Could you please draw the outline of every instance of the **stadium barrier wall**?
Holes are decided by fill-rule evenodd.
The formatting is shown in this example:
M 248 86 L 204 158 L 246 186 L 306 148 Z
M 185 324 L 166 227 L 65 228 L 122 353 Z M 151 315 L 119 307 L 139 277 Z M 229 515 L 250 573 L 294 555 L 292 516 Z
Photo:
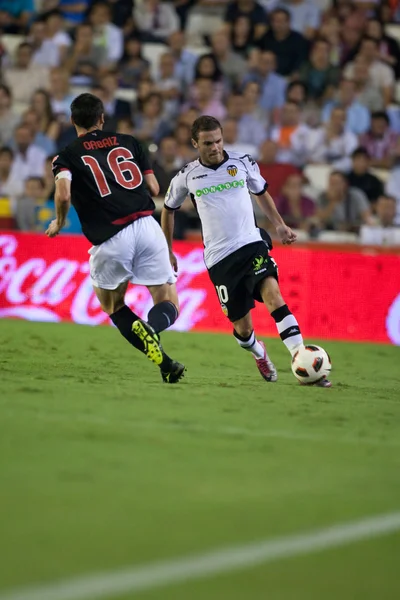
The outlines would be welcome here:
M 334 339 L 391 343 L 400 345 L 400 255 L 394 251 L 379 252 L 373 249 L 328 247 L 321 245 L 289 247 L 278 246 L 272 253 L 279 266 L 281 288 L 288 305 L 296 315 L 306 338 Z M 52 240 L 41 234 L 29 234 L 10 232 L 0 232 L 0 317 L 56 322 L 67 321 L 90 325 L 109 324 L 109 319 L 102 311 L 92 290 L 88 269 L 88 243 L 83 236 L 64 235 Z M 176 242 L 175 249 L 179 263 L 179 276 L 177 283 L 181 306 L 181 314 L 174 328 L 179 331 L 196 330 L 202 331 L 231 332 L 231 326 L 222 312 L 214 289 L 210 282 L 204 265 L 202 247 L 198 243 Z M 127 294 L 127 303 L 141 316 L 146 316 L 152 304 L 147 290 L 139 286 L 131 286 Z M 275 324 L 259 304 L 253 313 L 256 332 L 265 335 L 276 335 Z

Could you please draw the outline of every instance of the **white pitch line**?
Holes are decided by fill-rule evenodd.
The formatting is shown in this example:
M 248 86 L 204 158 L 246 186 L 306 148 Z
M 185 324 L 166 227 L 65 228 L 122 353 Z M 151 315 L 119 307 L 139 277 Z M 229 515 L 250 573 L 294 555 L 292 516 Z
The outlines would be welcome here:
M 252 567 L 276 560 L 297 556 L 340 546 L 350 543 L 400 531 L 400 512 L 396 512 L 331 526 L 326 528 L 291 536 L 285 536 L 249 544 L 224 548 L 203 554 L 131 567 L 115 571 L 95 573 L 43 585 L 5 592 L 0 596 L 0 600 L 98 600 L 114 595 L 133 593 L 205 578 L 220 574 Z

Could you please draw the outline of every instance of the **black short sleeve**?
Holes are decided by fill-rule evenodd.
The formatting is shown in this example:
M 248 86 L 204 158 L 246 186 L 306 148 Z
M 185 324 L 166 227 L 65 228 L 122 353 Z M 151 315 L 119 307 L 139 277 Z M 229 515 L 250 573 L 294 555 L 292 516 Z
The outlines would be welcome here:
M 52 165 L 53 175 L 55 176 L 60 172 L 63 170 L 71 170 L 71 167 L 67 157 L 65 151 L 63 151 L 59 153 L 61 154 L 55 156 L 53 160 Z
M 141 144 L 136 140 L 134 140 L 135 151 L 135 155 L 138 164 L 143 175 L 153 173 L 153 170 L 150 164 L 149 158 L 146 152 Z

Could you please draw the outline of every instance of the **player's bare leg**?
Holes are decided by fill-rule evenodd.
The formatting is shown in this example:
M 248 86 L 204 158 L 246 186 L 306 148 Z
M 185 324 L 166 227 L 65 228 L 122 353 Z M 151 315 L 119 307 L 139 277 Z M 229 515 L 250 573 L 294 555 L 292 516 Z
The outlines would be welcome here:
M 234 331 L 234 335 L 237 341 L 242 348 L 252 353 L 257 365 L 257 367 L 261 375 L 266 381 L 271 382 L 277 381 L 277 372 L 275 367 L 268 356 L 264 342 L 256 340 L 251 316 L 250 312 L 242 318 L 234 322 L 233 321 Z
M 126 281 L 113 290 L 108 290 L 93 286 L 94 290 L 103 310 L 108 314 L 115 325 L 123 336 L 130 344 L 143 353 L 154 363 L 160 367 L 162 373 L 172 373 L 168 379 L 162 378 L 168 382 L 173 383 L 179 379 L 183 372 L 184 366 L 180 374 L 176 372 L 176 363 L 165 354 L 160 343 L 158 335 L 125 304 L 124 299 L 128 284 Z
M 281 294 L 278 282 L 275 278 L 271 276 L 263 280 L 260 285 L 260 293 L 264 303 L 275 321 L 278 332 L 283 342 L 293 357 L 304 343 L 298 322 L 287 306 Z M 321 387 L 330 387 L 331 384 L 326 378 L 314 384 Z

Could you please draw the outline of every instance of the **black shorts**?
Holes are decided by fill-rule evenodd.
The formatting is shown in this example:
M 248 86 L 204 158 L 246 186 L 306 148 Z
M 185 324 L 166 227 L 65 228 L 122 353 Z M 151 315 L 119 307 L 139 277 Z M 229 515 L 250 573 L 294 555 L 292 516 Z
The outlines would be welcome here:
M 255 305 L 255 300 L 262 302 L 260 291 L 260 284 L 265 278 L 273 276 L 278 281 L 278 269 L 274 260 L 269 254 L 268 245 L 263 241 L 247 244 L 229 255 L 209 269 L 209 276 L 215 287 L 224 314 L 233 322 L 243 318 Z

